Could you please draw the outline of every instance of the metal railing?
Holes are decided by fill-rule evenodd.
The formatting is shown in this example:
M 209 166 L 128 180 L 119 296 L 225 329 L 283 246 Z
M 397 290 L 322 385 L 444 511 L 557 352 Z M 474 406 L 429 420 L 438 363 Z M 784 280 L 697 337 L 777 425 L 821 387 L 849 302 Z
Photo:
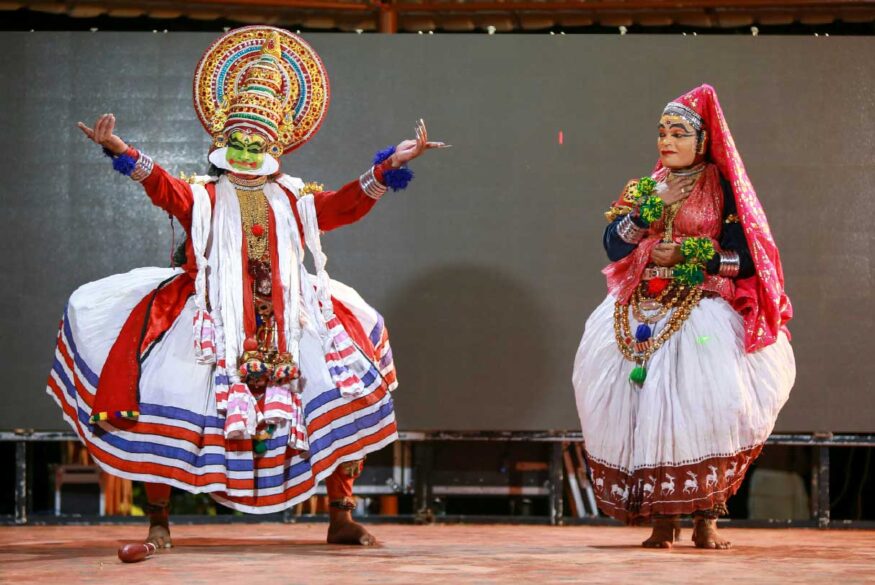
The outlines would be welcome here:
M 549 497 L 549 522 L 555 525 L 569 523 L 570 519 L 563 517 L 564 500 L 564 475 L 562 457 L 563 443 L 583 441 L 580 432 L 444 431 L 417 432 L 408 431 L 398 433 L 401 443 L 420 443 L 415 463 L 414 501 L 415 521 L 429 521 L 435 518 L 430 506 L 434 496 L 453 493 L 453 488 L 432 485 L 430 478 L 433 443 L 463 441 L 528 442 L 552 443 L 549 471 L 549 480 L 543 488 L 530 495 L 543 495 Z M 796 433 L 792 434 L 776 433 L 767 440 L 767 445 L 804 446 L 813 449 L 811 476 L 811 520 L 802 525 L 815 525 L 820 528 L 859 526 L 869 526 L 866 522 L 843 522 L 836 526 L 830 520 L 829 449 L 836 447 L 875 447 L 875 434 Z M 12 520 L 14 524 L 27 524 L 29 516 L 28 501 L 28 465 L 27 456 L 28 444 L 33 442 L 78 441 L 74 432 L 47 432 L 20 430 L 11 432 L 0 432 L 0 442 L 15 442 L 15 506 Z M 393 485 L 364 490 L 373 494 L 402 493 L 406 484 L 402 476 L 401 480 L 394 478 Z M 397 451 L 395 475 L 411 473 L 409 468 L 399 468 Z M 476 517 L 459 517 L 458 521 L 470 520 L 479 521 Z M 749 525 L 774 525 L 760 520 Z M 588 523 L 587 519 L 571 523 Z

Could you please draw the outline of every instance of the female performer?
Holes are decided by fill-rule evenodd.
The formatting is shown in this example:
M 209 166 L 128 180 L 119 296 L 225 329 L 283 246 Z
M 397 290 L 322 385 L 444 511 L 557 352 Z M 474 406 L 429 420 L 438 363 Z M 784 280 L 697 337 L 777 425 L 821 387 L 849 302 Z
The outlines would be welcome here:
M 784 289 L 780 258 L 763 211 L 733 141 L 714 89 L 704 84 L 667 105 L 658 124 L 659 161 L 651 176 L 631 181 L 608 212 L 603 244 L 612 263 L 605 269 L 609 294 L 587 321 L 572 373 L 577 405 L 598 503 L 606 514 L 632 524 L 651 520 L 653 531 L 642 546 L 668 548 L 679 536 L 678 517 L 692 513 L 694 521 L 693 541 L 698 548 L 727 549 L 731 544 L 716 531 L 716 517 L 726 513 L 726 501 L 735 493 L 770 432 L 795 380 L 795 364 L 786 326 L 793 313 Z
M 198 65 L 194 85 L 196 110 L 214 143 L 209 158 L 217 174 L 180 181 L 114 134 L 115 117 L 104 114 L 92 128 L 79 123 L 84 134 L 103 147 L 118 171 L 141 183 L 154 204 L 175 217 L 189 234 L 181 269 L 142 268 L 81 286 L 70 299 L 61 325 L 48 390 L 99 465 L 110 474 L 146 482 L 150 528 L 147 540 L 162 548 L 171 546 L 168 518 L 171 485 L 196 493 L 209 492 L 218 502 L 247 513 L 275 513 L 309 497 L 324 478 L 331 506 L 328 543 L 371 544 L 375 539 L 351 518 L 353 482 L 365 456 L 397 438 L 391 392 L 397 385 L 391 350 L 382 318 L 350 288 L 328 279 L 319 239 L 320 230 L 331 230 L 361 219 L 389 188 L 402 189 L 413 176 L 404 165 L 438 143 L 428 141 L 424 124 L 417 125 L 417 137 L 377 154 L 373 167 L 335 193 L 279 173 L 279 156 L 304 144 L 318 129 L 327 110 L 330 93 L 324 67 L 313 49 L 297 36 L 273 27 L 253 26 L 230 31 L 208 49 Z M 304 263 L 305 248 L 313 254 L 316 275 L 309 274 Z

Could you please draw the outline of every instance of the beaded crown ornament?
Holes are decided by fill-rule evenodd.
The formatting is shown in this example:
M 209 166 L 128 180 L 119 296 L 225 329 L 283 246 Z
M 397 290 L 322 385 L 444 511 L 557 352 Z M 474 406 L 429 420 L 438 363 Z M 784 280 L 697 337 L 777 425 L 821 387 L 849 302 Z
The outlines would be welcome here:
M 266 153 L 276 158 L 301 146 L 315 135 L 327 114 L 330 98 L 329 80 L 322 61 L 310 45 L 298 36 L 283 29 L 258 25 L 231 30 L 213 43 L 205 52 L 197 66 L 193 83 L 195 110 L 203 126 L 213 138 L 213 149 L 226 147 L 229 134 L 235 130 L 259 134 L 268 140 Z

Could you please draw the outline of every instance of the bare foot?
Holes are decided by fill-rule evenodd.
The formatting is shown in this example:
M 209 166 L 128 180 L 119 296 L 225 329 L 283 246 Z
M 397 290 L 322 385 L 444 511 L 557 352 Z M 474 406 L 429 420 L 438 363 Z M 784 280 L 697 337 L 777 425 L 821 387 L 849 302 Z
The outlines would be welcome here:
M 159 550 L 172 548 L 172 542 L 169 527 L 169 508 L 165 507 L 158 511 L 154 511 L 149 514 L 150 524 L 148 535 L 145 542 L 154 544 Z
M 731 542 L 722 537 L 718 532 L 716 519 L 700 517 L 694 517 L 694 529 L 692 539 L 697 548 L 726 550 L 731 548 Z
M 654 518 L 652 521 L 652 532 L 649 538 L 641 543 L 644 548 L 672 548 L 673 542 L 679 540 L 680 536 L 680 529 L 678 517 L 667 517 L 665 518 Z
M 160 524 L 150 525 L 148 536 L 145 542 L 154 544 L 159 550 L 172 548 L 172 541 L 170 535 L 169 527 Z
M 340 510 L 331 510 L 330 515 L 331 518 L 328 530 L 327 541 L 330 544 L 341 544 L 371 546 L 377 543 L 376 538 L 371 534 L 360 524 L 353 521 L 350 511 Z

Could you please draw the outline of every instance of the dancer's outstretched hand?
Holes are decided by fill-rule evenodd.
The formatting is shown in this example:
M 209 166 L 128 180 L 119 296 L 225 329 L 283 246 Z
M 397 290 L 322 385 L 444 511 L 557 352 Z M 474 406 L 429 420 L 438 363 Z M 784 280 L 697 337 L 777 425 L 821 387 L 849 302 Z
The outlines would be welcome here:
M 397 145 L 395 152 L 390 159 L 392 166 L 397 168 L 418 157 L 425 151 L 429 149 L 440 148 L 447 148 L 450 146 L 442 142 L 429 142 L 426 127 L 424 122 L 421 118 L 417 123 L 415 128 L 416 140 L 406 140 Z
M 89 139 L 113 153 L 118 155 L 123 153 L 128 149 L 128 145 L 116 135 L 113 132 L 115 125 L 115 118 L 113 114 L 103 114 L 96 122 L 93 129 L 88 127 L 81 120 L 77 125 Z

